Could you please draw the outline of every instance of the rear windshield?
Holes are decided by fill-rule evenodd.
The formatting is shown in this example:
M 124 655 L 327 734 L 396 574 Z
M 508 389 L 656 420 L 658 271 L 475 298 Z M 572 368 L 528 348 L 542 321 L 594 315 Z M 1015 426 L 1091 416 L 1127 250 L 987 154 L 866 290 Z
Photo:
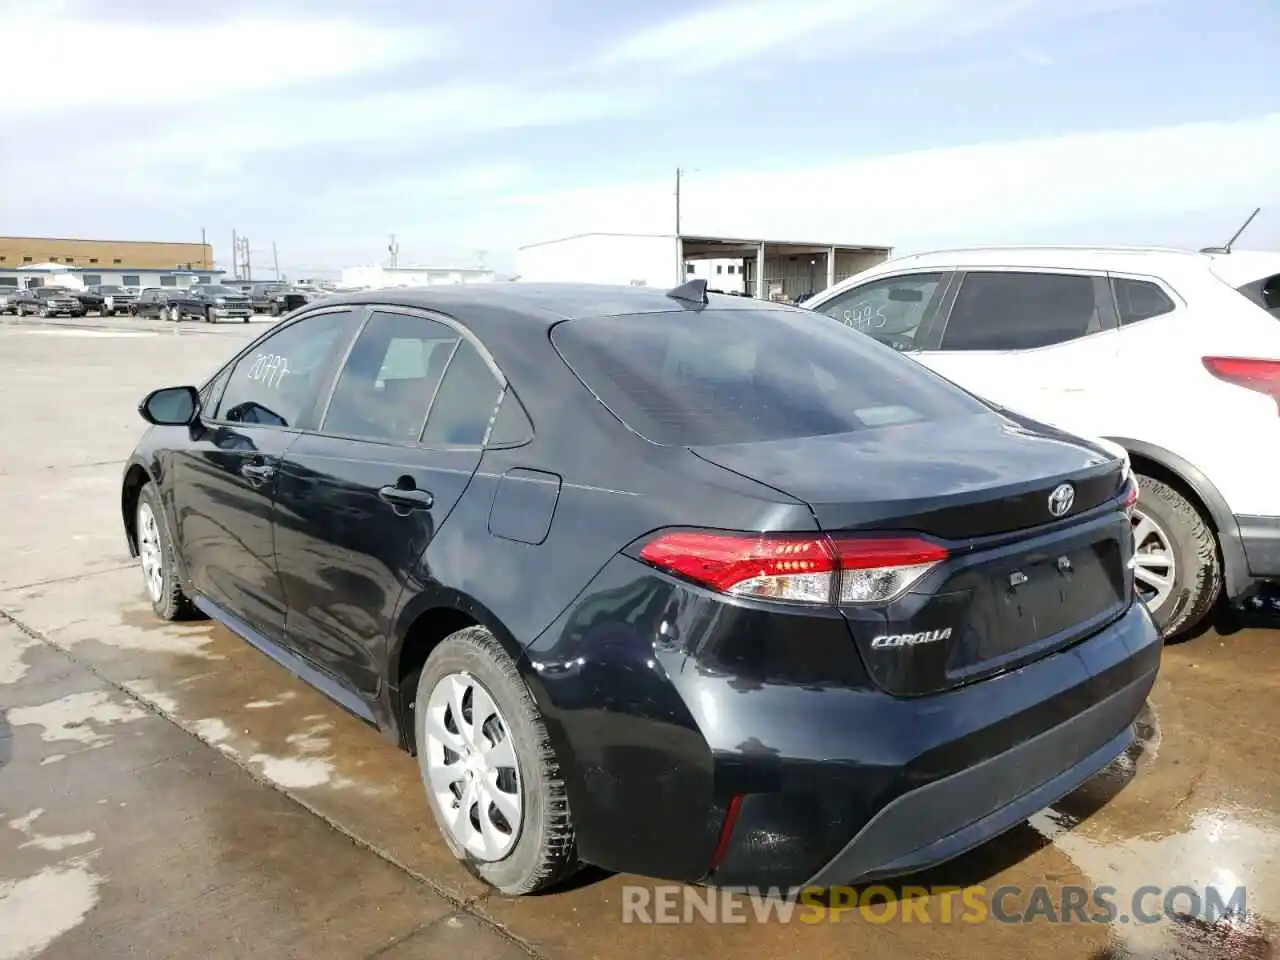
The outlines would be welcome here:
M 854 432 L 894 424 L 937 420 L 989 411 L 979 401 L 904 356 L 827 316 L 813 312 L 745 309 L 695 313 L 690 311 L 568 320 L 553 328 L 552 341 L 573 372 L 627 425 L 643 437 L 660 444 L 694 446 L 783 439 Z
M 1280 273 L 1237 288 L 1238 292 L 1245 296 L 1255 304 L 1268 312 L 1274 317 L 1280 319 Z

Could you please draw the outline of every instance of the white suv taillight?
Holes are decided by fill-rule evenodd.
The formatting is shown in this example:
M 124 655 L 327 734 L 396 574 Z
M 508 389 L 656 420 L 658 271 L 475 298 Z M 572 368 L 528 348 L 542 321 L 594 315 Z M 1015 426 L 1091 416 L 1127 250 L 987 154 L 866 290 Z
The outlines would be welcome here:
M 638 554 L 645 562 L 716 591 L 736 596 L 816 604 L 853 604 L 882 603 L 900 596 L 950 554 L 946 548 L 917 536 L 878 537 L 874 536 L 846 537 L 817 534 L 735 534 L 706 531 L 672 531 L 651 539 Z
M 1280 413 L 1280 360 L 1231 357 L 1203 357 L 1202 362 L 1206 369 L 1220 380 L 1267 395 L 1275 401 Z

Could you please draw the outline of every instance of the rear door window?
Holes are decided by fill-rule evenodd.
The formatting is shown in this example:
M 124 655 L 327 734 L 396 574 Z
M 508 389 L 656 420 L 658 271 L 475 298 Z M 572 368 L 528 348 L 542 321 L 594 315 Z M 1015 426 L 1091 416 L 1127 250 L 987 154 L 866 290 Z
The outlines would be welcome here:
M 429 318 L 416 315 L 373 312 L 351 349 L 337 381 L 321 429 L 324 433 L 388 441 L 415 442 L 421 434 L 431 402 L 460 337 L 452 328 Z
M 918 364 L 822 313 L 796 310 L 732 309 L 589 318 L 564 321 L 553 328 L 552 341 L 570 368 L 627 426 L 652 442 L 669 445 L 709 445 L 848 433 L 899 423 L 932 421 L 984 412 L 990 408 Z
M 941 342 L 943 351 L 1002 351 L 1032 349 L 1067 342 L 1103 330 L 1104 324 L 1092 276 L 1030 272 L 966 272 L 947 321 Z

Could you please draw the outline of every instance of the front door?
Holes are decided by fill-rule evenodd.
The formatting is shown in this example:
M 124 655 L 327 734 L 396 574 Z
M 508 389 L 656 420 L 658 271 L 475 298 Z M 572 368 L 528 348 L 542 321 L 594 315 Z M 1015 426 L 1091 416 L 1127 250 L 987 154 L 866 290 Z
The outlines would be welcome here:
M 276 542 L 289 610 L 286 627 L 289 646 L 369 701 L 378 693 L 391 622 L 404 587 L 432 539 L 466 489 L 480 461 L 483 441 L 500 395 L 499 383 L 475 347 L 454 327 L 425 314 L 378 309 L 370 315 L 338 377 L 319 434 L 305 434 L 289 447 L 282 465 L 276 503 Z
M 174 506 L 177 534 L 196 596 L 211 602 L 275 643 L 282 641 L 285 616 L 284 594 L 277 567 L 273 520 L 273 505 L 283 456 L 303 428 L 313 424 L 318 397 L 349 337 L 353 314 L 345 310 L 301 318 L 251 346 L 220 378 L 220 396 L 209 397 L 211 408 L 192 429 L 192 444 L 175 459 Z

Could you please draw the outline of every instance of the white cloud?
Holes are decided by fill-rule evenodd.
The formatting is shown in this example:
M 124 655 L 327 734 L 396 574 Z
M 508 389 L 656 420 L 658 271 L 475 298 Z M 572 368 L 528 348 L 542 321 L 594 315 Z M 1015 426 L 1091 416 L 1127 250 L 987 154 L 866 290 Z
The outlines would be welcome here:
M 604 52 L 598 61 L 600 66 L 610 68 L 661 64 L 664 69 L 686 72 L 705 72 L 733 63 L 754 58 L 770 50 L 792 43 L 825 27 L 859 18 L 896 15 L 897 9 L 910 10 L 917 4 L 896 3 L 891 0 L 757 0 L 753 2 L 728 3 L 695 10 L 637 33 Z
M 903 53 L 917 55 L 1011 25 L 1035 20 L 1082 17 L 1098 11 L 1151 3 L 1157 0 L 1076 0 L 1067 6 L 1054 0 L 738 0 L 693 10 L 640 31 L 604 51 L 595 61 L 601 70 L 641 67 L 659 68 L 668 76 L 707 73 L 772 54 L 776 59 L 839 56 L 854 64 Z
M 409 91 L 395 91 L 334 100 L 311 99 L 293 106 L 286 117 L 267 110 L 256 116 L 251 113 L 222 128 L 213 143 L 203 134 L 208 128 L 204 121 L 178 122 L 154 134 L 141 134 L 128 145 L 143 163 L 197 158 L 208 164 L 224 165 L 239 157 L 291 148 L 417 140 L 575 121 L 623 111 L 627 101 L 607 91 L 578 88 L 548 89 L 511 85 L 456 84 Z
M 1051 236 L 1057 230 L 1092 221 L 1141 224 L 1143 220 L 1280 203 L 1280 184 L 1274 178 L 1275 157 L 1280 155 L 1279 113 L 1230 122 L 1192 123 L 1147 129 L 1110 131 L 915 151 L 796 169 L 693 174 L 685 180 L 682 192 L 682 228 L 688 233 L 904 246 L 944 238 L 975 242 L 1015 235 Z M 671 232 L 675 210 L 671 177 L 659 180 L 583 188 L 512 197 L 501 211 L 509 229 L 519 230 L 521 243 L 590 231 Z
M 67 5 L 35 3 L 5 14 L 5 35 L 10 39 L 0 60 L 0 87 L 9 94 L 0 102 L 0 117 L 83 111 L 103 106 L 185 104 L 355 74 L 428 56 L 443 48 L 443 39 L 434 30 L 372 27 L 352 19 L 289 20 L 263 16 L 196 25 L 177 23 L 128 23 L 77 18 Z

